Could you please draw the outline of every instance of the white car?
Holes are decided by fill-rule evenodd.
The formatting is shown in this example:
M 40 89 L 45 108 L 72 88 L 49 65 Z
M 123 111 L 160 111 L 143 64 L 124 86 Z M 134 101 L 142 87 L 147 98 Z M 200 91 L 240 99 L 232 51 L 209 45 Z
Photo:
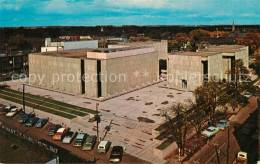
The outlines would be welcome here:
M 247 91 L 244 95 L 244 97 L 249 98 L 253 95 L 252 94 L 248 92 Z
M 11 117 L 17 114 L 18 110 L 18 108 L 14 108 L 10 110 L 6 115 L 7 117 Z
M 15 108 L 18 108 L 15 106 L 8 105 L 10 106 L 6 106 L 5 109 L 6 110 L 8 111 Z
M 203 135 L 209 138 L 210 137 L 215 135 L 215 134 L 220 130 L 216 127 L 211 126 L 209 127 L 205 130 L 202 132 L 202 136 Z

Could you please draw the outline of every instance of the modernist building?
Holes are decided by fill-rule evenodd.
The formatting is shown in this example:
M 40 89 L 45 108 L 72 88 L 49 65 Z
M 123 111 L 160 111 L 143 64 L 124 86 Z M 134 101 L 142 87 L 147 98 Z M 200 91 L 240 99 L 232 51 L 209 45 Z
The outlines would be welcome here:
M 179 53 L 169 54 L 168 63 L 168 87 L 186 91 L 194 91 L 197 87 L 210 80 L 214 79 L 223 80 L 227 80 L 231 75 L 229 74 L 234 67 L 233 61 L 241 58 L 247 68 L 248 66 L 248 47 L 239 45 L 222 45 L 220 46 L 209 46 L 207 49 L 201 50 L 198 52 L 183 52 Z
M 196 88 L 204 83 L 204 81 L 208 81 L 208 79 L 213 77 L 217 78 L 221 77 L 221 72 L 223 65 L 222 61 L 222 57 L 220 53 L 213 53 L 193 52 L 183 52 L 179 53 L 171 54 L 169 55 L 168 70 L 168 87 L 170 88 L 174 88 L 180 90 L 194 91 Z
M 51 52 L 55 51 L 70 50 L 79 49 L 94 48 L 98 48 L 98 40 L 92 40 L 74 41 L 67 41 L 55 42 L 51 42 L 51 38 L 46 38 L 45 41 L 45 47 L 41 47 L 41 52 Z
M 76 95 L 83 95 L 94 98 L 99 97 L 107 97 L 122 93 L 123 92 L 150 84 L 158 80 L 159 62 L 159 54 L 153 46 L 145 45 L 146 46 L 117 48 L 113 49 L 86 49 L 65 51 L 41 53 L 29 54 L 30 78 L 30 84 L 36 86 L 47 89 L 61 92 Z M 84 80 L 80 78 L 84 76 Z

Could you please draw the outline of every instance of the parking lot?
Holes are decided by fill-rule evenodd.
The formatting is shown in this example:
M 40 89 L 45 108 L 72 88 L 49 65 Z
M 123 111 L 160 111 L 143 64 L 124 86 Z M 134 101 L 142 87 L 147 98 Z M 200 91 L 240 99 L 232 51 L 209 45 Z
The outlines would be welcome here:
M 11 118 L 6 117 L 6 116 L 1 114 L 0 117 L 0 121 L 6 126 L 11 128 L 16 129 L 23 134 L 37 140 L 43 139 L 48 141 L 60 147 L 70 151 L 73 154 L 88 161 L 92 161 L 96 160 L 98 164 L 99 163 L 107 163 L 109 160 L 110 153 L 111 149 L 105 154 L 96 153 L 97 143 L 92 151 L 84 151 L 79 148 L 73 147 L 73 145 L 71 144 L 64 144 L 63 145 L 61 141 L 53 141 L 52 136 L 48 136 L 47 133 L 47 129 L 52 125 L 49 121 L 44 127 L 40 128 L 32 127 L 27 127 L 23 124 L 19 123 L 19 119 L 22 115 L 22 113 L 20 113 L 15 116 Z M 125 154 L 123 157 L 122 162 L 127 163 L 132 163 L 130 162 L 139 163 L 143 163 L 143 161 L 129 155 Z
M 163 163 L 167 161 L 160 159 L 154 155 L 154 148 L 158 146 L 158 143 L 152 141 L 152 130 L 159 126 L 166 119 L 160 115 L 161 111 L 171 105 L 177 102 L 182 102 L 188 99 L 193 99 L 193 94 L 189 92 L 178 91 L 173 89 L 163 88 L 162 89 L 163 83 L 159 83 L 148 87 L 101 102 L 96 101 L 84 98 L 80 96 L 73 96 L 50 91 L 29 86 L 26 86 L 26 93 L 37 95 L 73 105 L 94 110 L 96 109 L 96 103 L 99 103 L 99 110 L 101 117 L 101 122 L 99 125 L 100 136 L 112 141 L 112 145 L 120 145 L 126 148 L 126 153 L 151 163 Z M 79 131 L 82 131 L 92 135 L 96 134 L 96 123 L 91 123 L 86 120 L 78 120 L 68 125 Z M 10 81 L 11 82 L 5 83 L 11 87 L 11 89 L 18 90 L 22 88 L 22 83 L 18 82 Z M 146 118 L 152 120 L 150 123 L 139 121 L 138 117 Z M 109 132 L 105 133 L 105 127 L 111 124 Z M 8 104 L 8 102 L 0 99 L 0 103 Z M 62 121 L 56 120 L 52 120 L 58 123 L 62 123 Z M 28 106 L 27 109 L 31 109 Z

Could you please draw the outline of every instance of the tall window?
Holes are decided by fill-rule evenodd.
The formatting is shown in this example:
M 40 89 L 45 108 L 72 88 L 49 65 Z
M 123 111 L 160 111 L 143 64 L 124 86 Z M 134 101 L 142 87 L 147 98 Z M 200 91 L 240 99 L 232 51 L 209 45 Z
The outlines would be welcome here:
M 187 80 L 182 80 L 182 87 L 183 89 L 187 89 Z

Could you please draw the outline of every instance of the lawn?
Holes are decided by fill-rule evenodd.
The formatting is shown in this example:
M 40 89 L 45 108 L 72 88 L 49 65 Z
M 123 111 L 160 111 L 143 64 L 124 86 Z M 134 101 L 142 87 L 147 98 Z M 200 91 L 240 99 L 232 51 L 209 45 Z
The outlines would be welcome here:
M 61 106 L 63 106 L 65 108 L 71 108 L 73 110 L 77 110 L 85 112 L 92 114 L 96 114 L 96 111 L 86 108 L 79 107 L 74 105 L 69 104 L 54 100 L 46 98 L 40 96 L 34 95 L 27 93 L 25 93 L 25 97 L 28 98 L 40 99 L 46 102 L 54 104 Z M 23 93 L 15 90 L 9 89 L 5 89 L 6 91 L 18 94 L 22 96 Z
M 66 118 L 71 119 L 76 117 L 76 116 L 65 113 L 64 113 L 57 111 L 54 110 L 46 107 L 36 105 L 27 101 L 24 102 L 26 102 L 26 106 L 33 108 L 35 108 L 39 110 L 41 110 L 45 112 L 52 113 L 52 114 L 60 116 Z M 2 94 L 0 94 L 0 98 L 10 101 L 15 102 L 13 103 L 23 104 L 23 101 L 20 99 L 15 98 L 6 96 Z
M 173 138 L 170 138 L 168 139 L 158 146 L 156 148 L 160 150 L 163 150 L 175 141 L 174 140 Z
M 61 111 L 63 111 L 67 113 L 74 114 L 80 116 L 86 116 L 87 114 L 82 112 L 61 106 L 54 104 L 50 103 L 44 99 L 39 98 L 41 97 L 37 98 L 31 98 L 27 96 L 25 96 L 25 100 L 26 102 L 30 102 L 36 104 L 35 106 L 36 110 L 39 106 L 42 106 L 55 109 Z M 15 97 L 17 99 L 22 100 L 23 98 L 23 96 L 22 95 L 11 92 L 10 91 L 2 90 L 4 95 L 10 96 L 11 97 Z

